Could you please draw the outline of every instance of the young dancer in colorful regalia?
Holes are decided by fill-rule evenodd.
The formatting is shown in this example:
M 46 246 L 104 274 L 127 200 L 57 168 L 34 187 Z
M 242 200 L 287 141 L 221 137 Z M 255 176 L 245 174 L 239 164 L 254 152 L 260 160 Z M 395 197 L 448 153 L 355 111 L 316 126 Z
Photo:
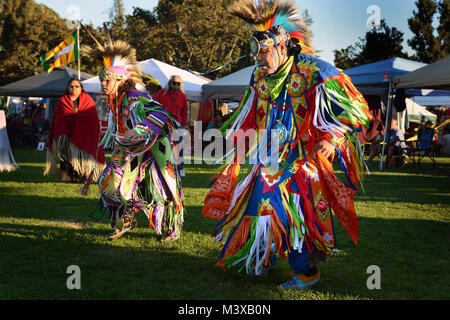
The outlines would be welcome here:
M 283 288 L 304 289 L 316 283 L 321 277 L 316 265 L 331 253 L 335 243 L 332 213 L 336 216 L 356 244 L 358 235 L 358 225 L 353 199 L 365 174 L 364 165 L 356 132 L 369 123 L 370 117 L 367 104 L 362 96 L 351 83 L 350 78 L 329 64 L 314 57 L 305 28 L 293 1 L 262 1 L 257 4 L 251 0 L 240 0 L 231 5 L 230 12 L 246 21 L 255 30 L 250 43 L 252 54 L 256 57 L 257 65 L 238 109 L 221 130 L 235 146 L 235 156 L 217 175 L 205 200 L 203 215 L 221 220 L 213 234 L 217 241 L 223 241 L 224 245 L 217 265 L 224 268 L 238 267 L 253 275 L 260 275 L 267 272 L 278 256 L 287 257 L 294 272 L 290 280 L 282 284 Z M 252 164 L 245 178 L 238 182 L 240 166 L 244 156 L 241 151 L 246 137 L 250 137 L 249 147 L 244 151 Z M 346 183 L 341 182 L 333 172 L 332 161 L 336 154 L 346 177 Z
M 137 226 L 135 214 L 141 211 L 147 216 L 150 225 L 158 234 L 162 234 L 162 241 L 171 241 L 179 238 L 182 230 L 184 210 L 180 177 L 172 150 L 172 141 L 171 136 L 176 127 L 168 111 L 146 94 L 135 89 L 135 84 L 140 81 L 140 69 L 135 57 L 135 50 L 126 43 L 121 41 L 112 42 L 109 38 L 109 45 L 104 47 L 97 42 L 98 50 L 88 47 L 83 50 L 98 60 L 104 65 L 101 69 L 99 75 L 103 92 L 108 96 L 110 109 L 107 131 L 101 143 L 104 145 L 115 144 L 111 162 L 103 172 L 98 182 L 100 190 L 100 204 L 91 215 L 94 219 L 100 219 L 105 211 L 109 211 L 109 216 L 114 232 L 109 236 L 110 240 L 116 239 Z

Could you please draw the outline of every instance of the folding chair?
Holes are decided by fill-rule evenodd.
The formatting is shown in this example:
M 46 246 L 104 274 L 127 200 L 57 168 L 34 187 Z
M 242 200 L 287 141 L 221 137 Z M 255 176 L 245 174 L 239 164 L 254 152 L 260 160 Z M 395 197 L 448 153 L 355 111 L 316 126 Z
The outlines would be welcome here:
M 419 129 L 418 133 L 416 146 L 412 153 L 412 159 L 415 167 L 416 161 L 419 168 L 423 158 L 428 157 L 432 162 L 433 169 L 435 166 L 435 153 L 434 142 L 435 128 L 423 128 Z

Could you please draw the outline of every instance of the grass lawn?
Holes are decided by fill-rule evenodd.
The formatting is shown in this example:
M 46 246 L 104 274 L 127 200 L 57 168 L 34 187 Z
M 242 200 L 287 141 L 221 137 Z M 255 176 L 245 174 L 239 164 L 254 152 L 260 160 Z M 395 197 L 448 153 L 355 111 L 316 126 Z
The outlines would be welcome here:
M 182 237 L 174 243 L 159 243 L 159 236 L 148 228 L 148 224 L 143 214 L 138 217 L 138 227 L 119 240 L 111 242 L 105 238 L 111 229 L 106 218 L 100 223 L 94 222 L 87 217 L 96 204 L 98 186 L 92 185 L 88 196 L 83 197 L 78 192 L 80 185 L 54 181 L 42 175 L 46 153 L 32 149 L 14 149 L 14 155 L 21 168 L 13 172 L 0 172 L 0 299 L 187 299 L 191 300 L 228 299 L 238 300 L 349 299 L 450 299 L 449 251 L 450 237 L 450 158 L 437 157 L 438 167 L 431 170 L 431 163 L 423 163 L 421 168 L 374 170 L 365 182 L 365 192 L 356 197 L 355 203 L 359 217 L 360 235 L 358 245 L 354 244 L 335 218 L 338 252 L 320 265 L 321 280 L 314 288 L 304 291 L 283 290 L 278 285 L 290 278 L 284 273 L 290 269 L 287 261 L 280 260 L 267 276 L 253 277 L 215 267 L 221 247 L 211 237 L 216 221 L 202 217 L 202 204 L 208 189 L 209 177 L 216 172 L 209 165 L 189 165 L 185 167 L 186 175 L 182 180 L 187 211 Z M 68 290 L 66 283 L 68 277 L 67 268 L 72 265 L 79 266 L 81 273 L 81 290 Z M 381 271 L 381 288 L 369 290 L 367 286 L 367 267 L 377 265 Z

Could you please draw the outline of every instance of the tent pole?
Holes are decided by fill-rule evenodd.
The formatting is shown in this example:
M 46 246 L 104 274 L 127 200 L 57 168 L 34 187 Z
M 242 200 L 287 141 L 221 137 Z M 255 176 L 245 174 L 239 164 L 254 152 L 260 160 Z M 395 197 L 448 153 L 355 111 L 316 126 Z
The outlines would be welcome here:
M 385 119 L 385 124 L 384 137 L 383 141 L 382 154 L 380 160 L 380 164 L 379 169 L 383 171 L 383 159 L 385 154 L 385 150 L 387 143 L 388 140 L 389 142 L 390 124 L 392 104 L 391 98 L 392 92 L 392 80 L 389 84 L 388 97 L 388 101 Z M 386 159 L 386 164 L 388 160 L 389 159 Z

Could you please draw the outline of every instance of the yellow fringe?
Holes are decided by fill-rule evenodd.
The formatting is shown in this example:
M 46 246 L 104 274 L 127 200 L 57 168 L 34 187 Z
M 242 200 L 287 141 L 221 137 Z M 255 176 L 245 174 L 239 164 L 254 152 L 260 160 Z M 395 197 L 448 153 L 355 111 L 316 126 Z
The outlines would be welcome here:
M 66 136 L 59 136 L 53 140 L 51 151 L 50 152 L 50 147 L 47 151 L 47 162 L 44 171 L 44 175 L 48 175 L 52 177 L 57 177 L 59 173 L 57 165 L 57 161 L 68 161 L 72 166 L 75 172 L 82 176 L 88 177 L 94 169 L 93 182 L 99 181 L 98 180 L 106 165 L 100 163 L 90 154 L 82 150 L 81 150 L 71 143 L 71 138 Z

